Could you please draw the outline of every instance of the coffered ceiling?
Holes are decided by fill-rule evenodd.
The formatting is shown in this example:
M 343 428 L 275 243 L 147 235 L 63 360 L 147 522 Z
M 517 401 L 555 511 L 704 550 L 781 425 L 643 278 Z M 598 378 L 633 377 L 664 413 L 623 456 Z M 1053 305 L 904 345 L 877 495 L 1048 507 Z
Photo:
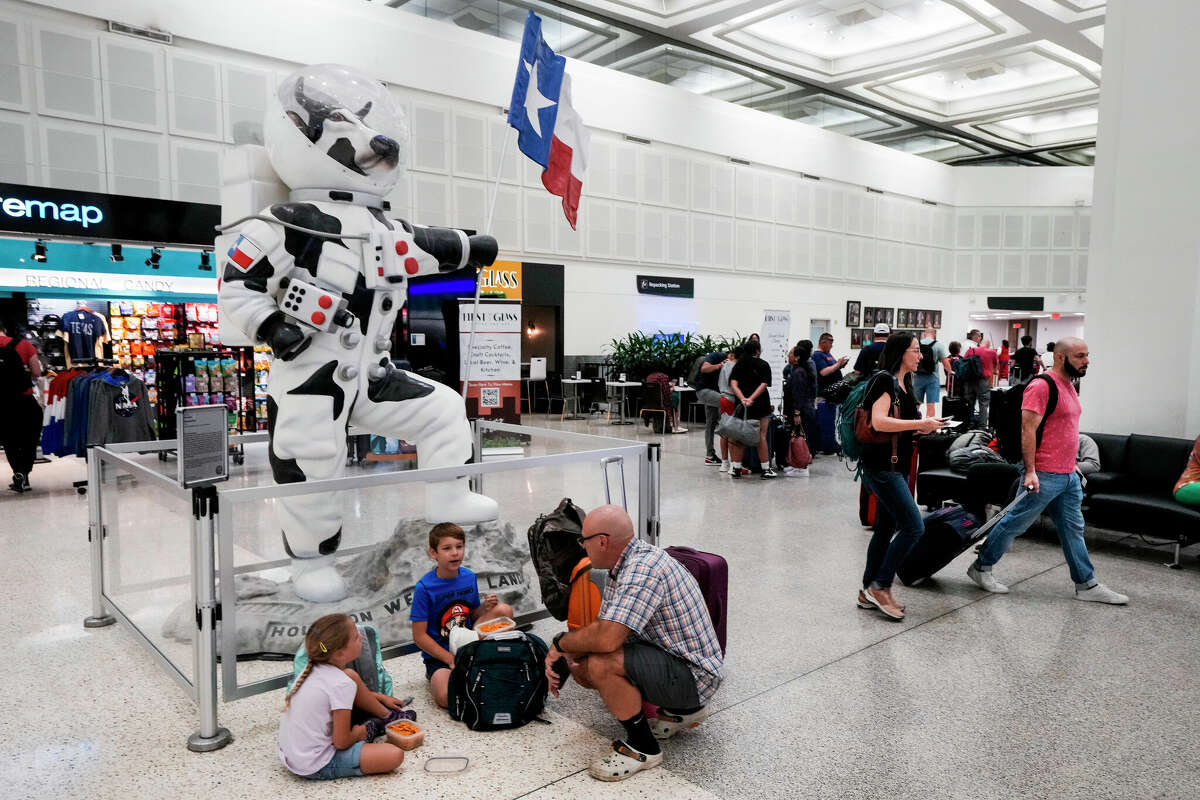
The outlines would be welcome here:
M 553 3 L 540 0 L 382 0 L 389 6 L 511 39 L 520 39 L 525 12 L 531 7 L 543 17 L 546 40 L 561 53 L 684 89 L 950 163 L 1091 164 L 1094 157 L 1105 5 L 1104 0 L 734 0 L 573 0 Z

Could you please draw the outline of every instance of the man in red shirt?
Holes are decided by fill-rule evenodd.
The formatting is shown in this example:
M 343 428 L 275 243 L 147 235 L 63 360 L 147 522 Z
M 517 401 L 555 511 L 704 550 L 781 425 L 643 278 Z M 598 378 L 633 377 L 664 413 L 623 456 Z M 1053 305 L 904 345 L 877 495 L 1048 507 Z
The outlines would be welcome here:
M 19 493 L 29 491 L 29 474 L 33 465 L 42 428 L 42 409 L 33 394 L 33 380 L 41 377 L 42 369 L 36 348 L 28 340 L 9 337 L 0 323 L 0 420 L 0 440 L 13 473 L 10 489 Z
M 1007 593 L 1010 589 L 993 578 L 992 569 L 1012 544 L 1044 511 L 1048 511 L 1054 521 L 1075 589 L 1075 599 L 1119 605 L 1128 603 L 1129 598 L 1097 582 L 1084 539 L 1084 520 L 1081 510 L 1083 491 L 1076 464 L 1079 436 L 1080 400 L 1072 382 L 1086 375 L 1089 358 L 1087 344 L 1080 339 L 1070 338 L 1057 342 L 1053 369 L 1029 382 L 1022 394 L 1022 439 L 1023 473 L 1021 484 L 1027 493 L 992 529 L 967 574 L 972 581 L 988 592 Z

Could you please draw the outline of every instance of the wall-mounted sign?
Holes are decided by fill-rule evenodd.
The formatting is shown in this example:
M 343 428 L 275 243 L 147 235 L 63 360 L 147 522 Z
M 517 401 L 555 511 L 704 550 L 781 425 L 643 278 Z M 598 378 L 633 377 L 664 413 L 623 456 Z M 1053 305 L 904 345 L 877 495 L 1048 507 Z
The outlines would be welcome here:
M 656 276 L 636 275 L 637 291 L 641 294 L 648 294 L 672 297 L 694 298 L 694 278 L 676 278 Z
M 511 300 L 522 300 L 522 262 L 498 261 L 490 266 L 483 268 L 479 276 L 481 296 L 500 297 Z
M 161 244 L 183 244 L 212 246 L 220 218 L 220 206 L 213 205 L 0 183 L 0 230 L 30 235 L 86 237 L 95 240 L 112 240 Z
M 66 293 L 72 296 L 120 297 L 124 298 L 153 297 L 161 295 L 187 295 L 216 296 L 216 277 L 186 277 L 146 274 L 129 275 L 65 270 L 22 269 L 0 268 L 0 288 L 12 291 L 22 291 L 31 296 L 56 296 Z

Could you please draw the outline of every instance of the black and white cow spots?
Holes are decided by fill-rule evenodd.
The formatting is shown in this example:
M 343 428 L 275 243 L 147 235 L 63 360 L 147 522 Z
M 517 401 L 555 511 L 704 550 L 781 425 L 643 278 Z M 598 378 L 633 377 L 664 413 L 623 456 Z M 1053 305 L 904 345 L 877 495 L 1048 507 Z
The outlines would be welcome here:
M 326 363 L 315 371 L 310 377 L 301 384 L 286 394 L 294 396 L 326 396 L 332 399 L 332 415 L 334 419 L 340 418 L 345 402 L 345 392 L 334 379 L 334 374 L 338 367 L 338 361 L 334 360 Z
M 330 238 L 303 233 L 292 228 L 284 228 L 284 246 L 286 251 L 293 259 L 296 266 L 307 271 L 315 278 L 322 249 L 325 245 L 347 247 L 340 238 Z M 329 234 L 340 234 L 342 230 L 342 222 L 336 217 L 325 213 L 312 203 L 282 203 L 271 207 L 270 211 L 272 215 L 284 222 Z

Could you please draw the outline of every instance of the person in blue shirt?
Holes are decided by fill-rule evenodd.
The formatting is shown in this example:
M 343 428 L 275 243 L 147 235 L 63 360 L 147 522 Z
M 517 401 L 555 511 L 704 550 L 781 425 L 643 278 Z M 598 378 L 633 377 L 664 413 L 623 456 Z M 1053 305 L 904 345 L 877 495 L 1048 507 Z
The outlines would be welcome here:
M 454 523 L 440 523 L 432 527 L 429 536 L 429 554 L 437 566 L 419 579 L 414 589 L 410 618 L 414 643 L 421 649 L 433 698 L 439 707 L 447 708 L 447 687 L 454 659 L 449 649 L 449 631 L 455 627 L 473 628 L 477 622 L 513 614 L 511 606 L 500 602 L 495 593 L 480 599 L 475 573 L 461 565 L 465 554 L 465 531 Z
M 819 338 L 817 349 L 812 355 L 812 359 L 817 370 L 819 382 L 818 396 L 823 395 L 827 388 L 843 379 L 842 369 L 850 360 L 845 356 L 839 358 L 832 356 L 831 352 L 834 341 L 833 334 L 824 331 Z

